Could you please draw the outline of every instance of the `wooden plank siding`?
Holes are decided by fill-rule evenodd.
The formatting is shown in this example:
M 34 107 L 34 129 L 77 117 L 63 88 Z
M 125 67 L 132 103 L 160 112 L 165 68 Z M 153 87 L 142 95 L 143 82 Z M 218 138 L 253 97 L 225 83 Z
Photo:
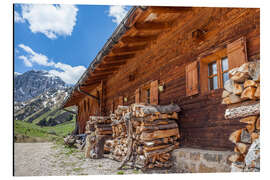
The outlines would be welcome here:
M 168 104 L 173 102 L 179 105 L 183 110 L 179 115 L 179 120 L 181 136 L 180 142 L 181 146 L 205 149 L 220 150 L 233 150 L 233 144 L 228 141 L 229 134 L 235 130 L 244 126 L 237 120 L 225 120 L 224 115 L 225 105 L 221 105 L 221 97 L 222 89 L 203 94 L 199 91 L 191 96 L 186 96 L 186 65 L 191 63 L 197 61 L 199 57 L 209 53 L 216 48 L 224 47 L 228 44 L 242 37 L 246 37 L 246 44 L 247 56 L 249 61 L 260 58 L 260 9 L 224 8 L 193 8 L 191 12 L 186 12 L 186 16 L 178 20 L 172 28 L 161 33 L 157 40 L 133 58 L 127 61 L 127 63 L 121 66 L 117 72 L 110 76 L 104 84 L 106 91 L 104 98 L 104 112 L 107 116 L 112 110 L 112 106 L 115 110 L 119 102 L 119 98 L 123 97 L 127 97 L 128 101 L 123 104 L 128 105 L 136 102 L 140 99 L 139 90 L 144 84 L 154 81 L 165 84 L 165 88 L 163 92 L 158 92 L 158 102 L 162 105 Z M 191 33 L 198 28 L 203 29 L 205 32 L 202 42 L 195 41 Z M 93 115 L 97 106 L 91 98 L 89 115 Z M 135 79 L 130 82 L 129 75 L 136 71 Z

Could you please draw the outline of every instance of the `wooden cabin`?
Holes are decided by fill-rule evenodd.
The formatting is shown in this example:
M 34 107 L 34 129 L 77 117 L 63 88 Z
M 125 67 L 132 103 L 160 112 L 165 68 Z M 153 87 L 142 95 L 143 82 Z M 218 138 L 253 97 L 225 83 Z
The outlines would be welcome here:
M 223 86 L 224 82 L 229 78 L 228 71 L 246 62 L 260 59 L 260 9 L 252 8 L 218 8 L 196 7 L 133 7 L 89 66 L 64 103 L 63 108 L 75 105 L 79 108 L 77 120 L 79 128 L 79 133 L 84 133 L 85 124 L 90 115 L 108 115 L 116 109 L 118 105 L 128 105 L 141 102 L 164 105 L 172 103 L 178 104 L 183 110 L 179 115 L 180 133 L 181 131 L 180 147 L 184 147 L 214 150 L 233 150 L 233 145 L 228 139 L 230 133 L 244 126 L 237 120 L 226 120 L 223 115 L 227 105 L 221 105 Z

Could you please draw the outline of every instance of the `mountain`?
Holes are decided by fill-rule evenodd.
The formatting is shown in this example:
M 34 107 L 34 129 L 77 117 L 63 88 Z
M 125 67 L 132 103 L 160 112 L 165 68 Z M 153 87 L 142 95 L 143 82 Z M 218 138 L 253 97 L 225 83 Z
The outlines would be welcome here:
M 62 90 L 66 88 L 66 84 L 65 83 L 60 77 L 53 75 L 46 71 L 38 71 L 32 70 L 22 74 L 18 73 L 14 73 L 14 101 L 19 102 L 27 101 L 33 98 L 38 96 L 43 93 L 47 91 L 56 89 L 58 90 Z
M 22 74 L 14 74 L 14 95 L 14 121 L 24 121 L 29 123 L 33 123 L 40 126 L 53 126 L 67 122 L 75 119 L 75 115 L 69 112 L 64 111 L 59 109 L 64 100 L 67 96 L 72 87 L 67 86 L 59 77 L 52 75 L 45 71 L 29 71 Z M 69 110 L 75 111 L 77 110 L 70 106 Z

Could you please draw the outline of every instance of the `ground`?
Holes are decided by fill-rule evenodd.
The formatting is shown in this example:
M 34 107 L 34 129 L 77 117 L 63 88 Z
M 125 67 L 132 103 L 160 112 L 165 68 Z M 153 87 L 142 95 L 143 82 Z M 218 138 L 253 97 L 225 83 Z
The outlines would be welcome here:
M 84 159 L 84 152 L 78 150 L 73 148 L 66 148 L 62 145 L 58 145 L 52 142 L 44 142 L 42 143 L 15 143 L 14 148 L 14 170 L 15 176 L 49 176 L 54 175 L 58 176 L 75 175 L 89 175 L 124 174 L 138 174 L 142 173 L 141 170 L 126 168 L 123 170 L 117 170 L 121 163 L 107 158 L 97 159 Z M 168 170 L 164 171 L 153 172 L 156 173 L 168 173 Z

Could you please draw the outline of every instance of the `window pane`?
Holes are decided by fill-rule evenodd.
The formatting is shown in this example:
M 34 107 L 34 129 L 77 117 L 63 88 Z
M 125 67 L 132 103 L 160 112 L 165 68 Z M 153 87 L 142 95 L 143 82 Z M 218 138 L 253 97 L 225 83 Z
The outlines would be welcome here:
M 222 71 L 224 71 L 228 70 L 228 58 L 226 57 L 222 59 Z
M 212 77 L 214 78 L 209 78 L 209 90 L 213 90 L 218 89 L 218 83 L 217 76 Z
M 216 74 L 217 74 L 217 67 L 216 62 L 212 62 L 214 63 L 210 63 L 208 66 L 208 76 L 210 76 Z
M 229 80 L 229 73 L 227 72 L 225 73 L 223 73 L 223 83 L 224 85 L 226 81 Z

